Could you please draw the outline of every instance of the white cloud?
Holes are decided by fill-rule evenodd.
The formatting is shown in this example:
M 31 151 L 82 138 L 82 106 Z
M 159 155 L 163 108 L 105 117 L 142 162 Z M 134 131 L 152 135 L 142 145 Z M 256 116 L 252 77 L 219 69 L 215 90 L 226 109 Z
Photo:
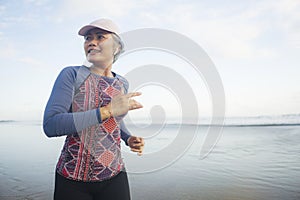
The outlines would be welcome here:
M 0 49 L 0 58 L 3 59 L 10 59 L 16 57 L 17 53 L 17 51 L 14 45 L 12 44 L 1 44 Z M 0 38 L 1 40 L 1 36 L 0 34 Z
M 6 17 L 3 19 L 6 23 L 7 24 L 15 25 L 18 24 L 33 24 L 37 22 L 38 20 L 39 22 L 39 20 L 33 17 L 27 16 L 21 16 L 17 17 Z
M 300 2 L 296 0 L 282 1 L 268 1 L 247 2 L 239 5 L 233 4 L 229 6 L 216 7 L 202 3 L 194 2 L 183 4 L 175 4 L 159 10 L 154 15 L 151 11 L 139 13 L 145 24 L 150 24 L 161 27 L 173 27 L 173 29 L 191 37 L 200 44 L 205 46 L 215 54 L 222 57 L 236 59 L 273 58 L 281 54 L 281 49 L 279 45 L 290 45 L 299 46 L 300 28 Z
M 24 3 L 27 4 L 32 4 L 36 6 L 42 6 L 48 3 L 48 0 L 24 0 Z
M 274 5 L 276 11 L 280 14 L 281 18 L 280 17 L 278 24 L 279 22 L 280 27 L 285 34 L 288 42 L 291 47 L 299 48 L 300 38 L 300 1 L 296 0 L 287 0 L 285 1 L 281 1 Z
M 220 14 L 224 14 L 224 11 L 208 10 L 204 11 L 204 13 L 198 14 L 199 5 L 188 4 L 190 5 L 177 5 L 168 9 L 167 15 L 163 12 L 154 16 L 150 13 L 142 14 L 143 18 L 153 24 L 170 24 L 179 32 L 186 34 L 199 42 L 199 43 L 207 45 L 212 49 L 216 50 L 218 54 L 220 54 L 226 57 L 239 58 L 246 58 L 254 56 L 257 51 L 254 49 L 253 42 L 264 30 L 263 24 L 259 22 L 253 24 L 250 19 L 257 14 L 255 13 L 242 13 L 232 14 L 229 16 L 220 16 Z M 268 50 L 264 49 L 264 53 Z
M 0 15 L 5 12 L 6 8 L 6 6 L 2 5 L 0 5 Z
M 141 1 L 134 1 L 118 0 L 102 1 L 84 0 L 86 1 L 78 0 L 65 0 L 62 5 L 58 12 L 58 19 L 60 20 L 85 16 L 95 16 L 95 18 L 98 18 L 102 16 L 110 16 L 111 18 L 118 17 L 128 14 L 131 10 L 141 4 Z
M 284 14 L 288 13 L 292 14 L 293 15 L 299 15 L 299 12 L 298 14 L 296 13 L 289 13 L 294 11 L 297 9 L 299 9 L 300 3 L 298 0 L 281 0 L 279 1 L 271 1 L 267 3 L 271 3 L 271 4 L 270 5 L 278 11 Z M 272 3 L 270 2 L 274 2 Z
M 20 61 L 31 66 L 36 67 L 34 66 L 39 66 L 39 67 L 44 65 L 43 63 L 31 57 L 24 57 L 20 59 Z
M 26 26 L 35 25 L 39 24 L 43 19 L 44 21 L 44 17 L 47 16 L 50 10 L 49 1 L 47 0 L 23 0 L 16 2 L 4 1 L 2 6 L 1 4 L 0 7 L 0 18 L 1 16 L 0 28 L 5 28 L 5 29 L 13 27 L 16 27 L 16 24 L 18 24 L 18 27 Z

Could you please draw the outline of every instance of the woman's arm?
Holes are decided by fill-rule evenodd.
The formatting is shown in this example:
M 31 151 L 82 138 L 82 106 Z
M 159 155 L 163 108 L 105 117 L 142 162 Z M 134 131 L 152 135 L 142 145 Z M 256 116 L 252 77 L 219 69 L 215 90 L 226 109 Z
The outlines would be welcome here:
M 52 137 L 66 135 L 74 133 L 79 132 L 88 127 L 102 122 L 100 111 L 101 113 L 101 109 L 96 109 L 90 110 L 83 112 L 79 112 L 71 113 L 70 108 L 73 100 L 74 88 L 74 83 L 76 79 L 76 67 L 68 67 L 63 69 L 57 78 L 54 85 L 44 113 L 43 126 L 44 131 L 48 137 Z
M 123 120 L 122 120 L 120 124 L 121 133 L 121 137 L 123 141 L 124 141 L 127 146 L 128 146 L 128 140 L 131 136 L 130 132 L 127 128 Z

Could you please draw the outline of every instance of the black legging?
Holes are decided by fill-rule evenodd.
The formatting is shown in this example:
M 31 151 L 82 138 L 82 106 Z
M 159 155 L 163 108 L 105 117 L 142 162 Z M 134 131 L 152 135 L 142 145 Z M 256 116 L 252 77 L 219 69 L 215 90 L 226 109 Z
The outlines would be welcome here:
M 111 179 L 99 182 L 86 182 L 70 180 L 64 177 L 57 173 L 56 173 L 55 177 L 55 181 L 54 200 L 130 200 L 130 193 L 127 175 L 127 173 L 122 171 L 117 175 Z

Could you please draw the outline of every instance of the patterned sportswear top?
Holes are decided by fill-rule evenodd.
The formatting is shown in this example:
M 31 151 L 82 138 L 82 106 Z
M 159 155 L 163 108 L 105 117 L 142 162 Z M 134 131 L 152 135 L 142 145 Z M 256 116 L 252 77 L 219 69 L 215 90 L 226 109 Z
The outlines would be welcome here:
M 43 126 L 46 135 L 50 137 L 56 136 L 67 135 L 64 146 L 57 164 L 57 172 L 69 179 L 84 181 L 100 181 L 108 179 L 118 174 L 124 168 L 124 164 L 121 157 L 120 142 L 121 136 L 125 143 L 130 136 L 123 122 L 121 117 L 112 117 L 102 121 L 98 108 L 106 105 L 110 102 L 112 97 L 128 89 L 128 83 L 126 79 L 114 73 L 114 77 L 111 78 L 90 73 L 78 89 L 74 87 L 80 66 L 75 67 L 68 67 L 62 70 L 55 83 L 50 97 L 45 110 Z M 84 70 L 89 70 L 86 66 Z

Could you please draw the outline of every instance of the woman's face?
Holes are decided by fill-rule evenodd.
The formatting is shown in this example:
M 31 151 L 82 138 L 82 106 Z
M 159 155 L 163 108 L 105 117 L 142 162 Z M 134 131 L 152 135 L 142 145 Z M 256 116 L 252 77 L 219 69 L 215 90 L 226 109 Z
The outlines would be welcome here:
M 107 67 L 107 66 L 112 64 L 113 62 L 114 55 L 117 51 L 116 47 L 112 34 L 97 28 L 95 28 L 88 32 L 84 37 L 85 41 L 84 44 L 84 48 L 86 56 L 88 61 L 96 65 Z

